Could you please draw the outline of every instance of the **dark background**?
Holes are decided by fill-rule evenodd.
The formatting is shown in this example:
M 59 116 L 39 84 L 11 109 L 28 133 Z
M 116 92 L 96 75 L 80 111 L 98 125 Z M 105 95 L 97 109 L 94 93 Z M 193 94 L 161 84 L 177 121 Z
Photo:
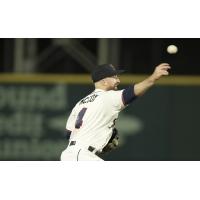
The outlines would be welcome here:
M 199 55 L 200 39 L 146 38 L 126 38 L 122 39 L 112 38 L 88 38 L 68 39 L 64 38 L 46 39 L 27 38 L 7 39 L 1 38 L 0 43 L 0 160 L 59 160 L 60 153 L 68 144 L 64 131 L 67 118 L 75 103 L 94 89 L 90 79 L 84 86 L 78 78 L 72 83 L 62 83 L 53 81 L 47 84 L 38 81 L 34 83 L 28 80 L 19 83 L 14 75 L 19 73 L 23 76 L 27 74 L 43 74 L 45 78 L 49 74 L 88 74 L 97 64 L 110 63 L 125 69 L 132 75 L 152 73 L 155 66 L 162 62 L 170 63 L 172 67 L 170 73 L 173 78 L 171 84 L 157 85 L 121 113 L 118 120 L 122 144 L 119 149 L 102 157 L 107 160 L 200 160 L 200 130 L 199 126 L 200 100 L 200 76 Z M 166 50 L 171 43 L 178 47 L 177 54 L 169 54 Z M 191 78 L 181 80 L 185 85 L 175 84 L 177 75 L 184 75 Z M 1 81 L 1 77 L 8 73 L 9 81 L 5 82 Z M 195 76 L 196 84 L 191 85 L 191 83 Z M 127 85 L 120 85 L 121 89 Z M 137 129 L 141 122 L 141 127 Z
M 80 38 L 78 39 L 68 39 L 78 51 L 82 51 L 83 48 L 90 52 L 93 56 L 90 63 L 91 65 L 102 64 L 102 62 L 111 61 L 115 64 L 123 67 L 127 69 L 129 73 L 143 74 L 150 73 L 155 68 L 153 67 L 161 62 L 169 62 L 173 67 L 172 74 L 187 75 L 195 75 L 200 74 L 199 59 L 199 55 L 200 39 L 187 39 L 181 38 L 177 39 L 171 38 L 155 38 L 151 39 L 147 38 L 136 38 L 112 39 Z M 72 52 L 72 47 L 70 50 L 70 45 L 64 42 L 65 39 L 59 39 L 59 42 L 55 41 L 57 39 L 47 39 L 43 38 L 39 39 L 0 39 L 0 72 L 13 72 L 17 71 L 15 65 L 15 56 L 16 52 L 22 52 L 22 59 L 29 63 L 34 60 L 34 64 L 31 72 L 50 73 L 88 73 L 89 70 L 84 67 L 83 63 L 88 63 L 83 59 L 76 59 L 76 52 L 74 51 L 73 55 L 68 52 Z M 107 59 L 102 59 L 98 62 L 98 51 L 101 40 L 107 40 Z M 178 54 L 168 54 L 166 50 L 167 46 L 174 43 L 178 48 Z M 23 40 L 19 45 L 19 41 Z M 68 49 L 64 48 L 68 45 Z

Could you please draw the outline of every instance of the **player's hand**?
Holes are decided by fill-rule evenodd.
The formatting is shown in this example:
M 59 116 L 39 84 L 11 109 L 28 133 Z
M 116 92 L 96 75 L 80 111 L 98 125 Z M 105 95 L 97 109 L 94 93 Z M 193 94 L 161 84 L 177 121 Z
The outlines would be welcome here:
M 169 64 L 167 63 L 162 63 L 156 67 L 151 77 L 154 81 L 158 80 L 159 79 L 163 76 L 165 76 L 169 75 L 168 69 L 169 70 L 171 68 Z

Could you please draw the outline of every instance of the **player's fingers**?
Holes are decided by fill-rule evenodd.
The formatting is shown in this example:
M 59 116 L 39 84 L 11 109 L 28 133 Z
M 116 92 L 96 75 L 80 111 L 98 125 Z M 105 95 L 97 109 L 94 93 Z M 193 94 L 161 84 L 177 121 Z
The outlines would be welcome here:
M 169 75 L 169 72 L 167 71 L 163 71 L 162 74 L 165 75 Z
M 170 69 L 172 67 L 168 64 L 164 64 L 160 65 L 157 67 L 162 69 L 163 68 Z
M 167 63 L 162 63 L 159 65 L 168 65 L 169 67 L 169 64 Z
M 168 70 L 172 68 L 170 66 L 166 66 L 161 69 L 166 70 Z
M 171 67 L 169 67 L 165 67 L 161 68 L 161 71 L 167 71 L 167 73 L 170 68 Z
M 170 65 L 166 64 L 162 64 L 158 66 L 157 65 L 156 69 L 161 69 L 165 68 L 166 69 L 170 69 L 172 67 Z
M 159 68 L 163 70 L 166 70 L 171 69 L 171 66 L 163 65 L 165 66 L 160 66 Z

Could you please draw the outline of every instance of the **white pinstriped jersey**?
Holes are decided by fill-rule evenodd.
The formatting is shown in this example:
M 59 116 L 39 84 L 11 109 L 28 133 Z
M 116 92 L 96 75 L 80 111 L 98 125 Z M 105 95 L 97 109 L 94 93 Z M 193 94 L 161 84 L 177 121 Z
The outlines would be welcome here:
M 84 98 L 79 101 L 73 109 L 69 117 L 66 125 L 66 129 L 71 131 L 70 141 L 75 141 L 81 146 L 92 146 L 101 151 L 106 144 L 109 140 L 112 134 L 112 130 L 115 124 L 115 121 L 118 117 L 119 112 L 125 107 L 123 102 L 122 95 L 123 90 L 113 91 L 115 90 L 105 91 L 100 89 L 96 89 L 90 94 Z

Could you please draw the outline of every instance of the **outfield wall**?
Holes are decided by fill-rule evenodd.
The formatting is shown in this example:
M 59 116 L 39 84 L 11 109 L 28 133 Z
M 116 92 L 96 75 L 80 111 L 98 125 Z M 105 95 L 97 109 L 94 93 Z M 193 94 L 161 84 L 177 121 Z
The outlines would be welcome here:
M 71 110 L 76 102 L 94 89 L 92 84 L 88 75 L 24 75 L 0 74 L 0 160 L 59 160 L 59 156 L 61 152 L 67 144 L 64 132 L 66 120 Z M 117 124 L 120 134 L 120 148 L 114 152 L 102 157 L 108 160 L 200 160 L 200 145 L 198 144 L 200 140 L 199 115 L 200 108 L 199 104 L 200 100 L 200 77 L 196 76 L 170 76 L 161 81 L 142 97 L 137 100 L 120 114 Z M 146 75 L 127 75 L 121 77 L 121 84 L 120 89 L 126 87 L 128 83 L 137 82 L 144 79 Z

